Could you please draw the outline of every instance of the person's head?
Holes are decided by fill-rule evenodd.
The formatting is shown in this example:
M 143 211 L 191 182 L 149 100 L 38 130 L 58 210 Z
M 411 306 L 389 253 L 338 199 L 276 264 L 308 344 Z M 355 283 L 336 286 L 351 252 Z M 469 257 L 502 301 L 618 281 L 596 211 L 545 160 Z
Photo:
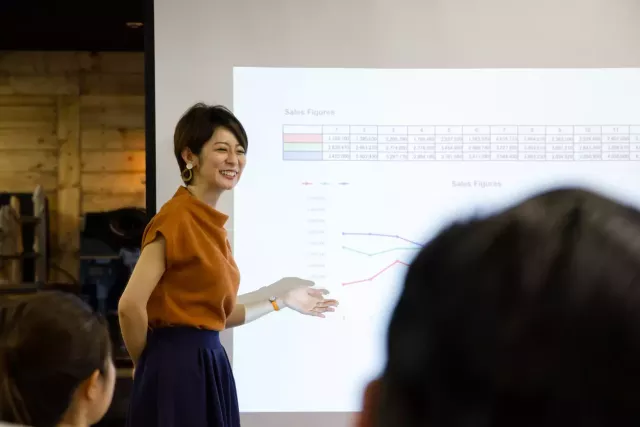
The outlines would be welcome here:
M 0 305 L 0 420 L 37 427 L 52 427 L 63 423 L 70 426 L 95 424 L 103 417 L 111 403 L 114 390 L 115 370 L 112 360 L 110 337 L 105 323 L 87 305 L 74 295 L 58 292 L 45 292 L 4 300 Z
M 380 378 L 372 383 L 365 394 L 365 407 L 359 422 L 360 426 L 499 427 L 556 427 L 577 426 L 600 427 L 640 426 L 640 212 L 579 188 L 542 193 L 491 217 L 456 223 L 444 230 L 421 251 L 409 268 L 403 292 L 396 305 L 388 331 L 386 367 Z
M 231 189 L 237 184 L 246 163 L 246 155 L 248 147 L 248 139 L 243 126 L 233 113 L 223 106 L 210 106 L 199 102 L 187 110 L 177 123 L 174 134 L 174 151 L 182 176 L 183 181 L 188 185 L 198 185 L 204 187 L 208 190 L 220 192 Z

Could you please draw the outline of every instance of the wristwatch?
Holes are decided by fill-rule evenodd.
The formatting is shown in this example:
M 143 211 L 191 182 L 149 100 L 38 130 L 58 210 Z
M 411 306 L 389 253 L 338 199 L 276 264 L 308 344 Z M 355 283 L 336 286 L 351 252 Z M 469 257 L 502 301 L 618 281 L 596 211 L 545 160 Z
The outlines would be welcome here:
M 280 309 L 277 303 L 277 297 L 270 297 L 269 300 L 274 308 L 276 310 L 274 311 L 279 311 Z

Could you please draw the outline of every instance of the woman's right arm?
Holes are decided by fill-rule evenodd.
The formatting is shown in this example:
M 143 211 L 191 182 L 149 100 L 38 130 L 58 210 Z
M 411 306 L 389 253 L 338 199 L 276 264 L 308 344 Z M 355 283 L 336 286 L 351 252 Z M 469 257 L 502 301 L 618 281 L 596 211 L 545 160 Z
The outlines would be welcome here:
M 151 294 L 165 271 L 165 249 L 166 241 L 160 233 L 155 240 L 144 247 L 118 304 L 118 313 L 122 335 L 125 345 L 135 366 L 145 346 L 148 326 L 147 303 Z

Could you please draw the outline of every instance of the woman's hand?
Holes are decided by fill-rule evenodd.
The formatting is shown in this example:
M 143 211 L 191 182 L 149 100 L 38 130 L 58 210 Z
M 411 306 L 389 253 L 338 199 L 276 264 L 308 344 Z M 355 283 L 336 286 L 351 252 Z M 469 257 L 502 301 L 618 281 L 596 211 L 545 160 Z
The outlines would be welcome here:
M 286 306 L 302 314 L 320 317 L 324 318 L 326 312 L 333 312 L 339 301 L 332 299 L 325 299 L 323 295 L 327 295 L 329 291 L 325 289 L 316 289 L 305 286 L 301 286 L 290 290 L 285 293 L 282 299 Z

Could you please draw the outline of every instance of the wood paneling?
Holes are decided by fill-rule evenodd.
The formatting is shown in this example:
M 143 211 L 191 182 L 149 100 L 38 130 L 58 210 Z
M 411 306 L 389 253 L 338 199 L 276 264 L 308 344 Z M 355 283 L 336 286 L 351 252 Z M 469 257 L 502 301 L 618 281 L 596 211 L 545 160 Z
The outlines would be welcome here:
M 85 151 L 82 155 L 82 168 L 83 172 L 109 172 L 113 173 L 128 172 L 145 172 L 145 151 Z
M 58 264 L 62 271 L 71 273 L 77 279 L 80 270 L 79 265 L 81 209 L 81 188 L 80 113 L 80 100 L 76 95 L 69 97 L 59 97 L 57 105 L 57 135 L 59 143 L 58 172 L 58 185 L 57 189 L 58 209 L 57 221 L 58 229 L 58 248 L 60 252 Z M 64 277 L 58 277 L 58 281 L 64 280 Z
M 40 52 L 0 52 L 0 191 L 17 192 L 32 192 L 38 184 L 42 185 L 48 197 L 52 216 L 50 237 L 56 264 L 78 277 L 79 226 L 82 213 L 109 210 L 130 206 L 145 207 L 144 58 L 138 53 Z

